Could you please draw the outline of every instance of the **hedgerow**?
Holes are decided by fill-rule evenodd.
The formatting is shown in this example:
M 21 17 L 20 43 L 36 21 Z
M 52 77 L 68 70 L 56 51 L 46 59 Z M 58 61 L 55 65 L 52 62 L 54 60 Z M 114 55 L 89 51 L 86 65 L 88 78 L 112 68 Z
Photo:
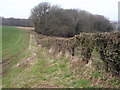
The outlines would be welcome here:
M 81 56 L 82 60 L 87 64 L 89 61 L 91 57 L 93 49 L 94 50 L 95 50 L 99 53 L 100 57 L 101 60 L 103 61 L 105 68 L 106 71 L 109 71 L 116 75 L 116 74 L 119 75 L 120 73 L 120 32 L 107 32 L 103 33 L 82 33 L 79 35 L 74 36 L 76 37 L 70 38 L 61 38 L 51 37 L 39 39 L 39 37 L 37 40 L 40 45 L 49 49 L 52 48 L 54 49 L 54 53 L 57 53 L 62 52 L 64 56 L 66 52 L 70 54 L 72 56 Z

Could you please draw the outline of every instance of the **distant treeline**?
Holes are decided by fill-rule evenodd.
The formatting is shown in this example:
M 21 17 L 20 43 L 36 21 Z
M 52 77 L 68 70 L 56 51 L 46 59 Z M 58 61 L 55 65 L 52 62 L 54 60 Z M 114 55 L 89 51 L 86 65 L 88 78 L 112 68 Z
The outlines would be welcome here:
M 28 19 L 24 19 L 14 18 L 9 18 L 0 17 L 1 18 L 2 18 L 2 25 L 15 26 L 19 26 L 28 27 L 32 26 L 29 20 Z
M 120 25 L 119 27 L 118 22 L 111 22 L 113 26 L 114 30 L 120 30 Z
M 82 32 L 109 32 L 113 30 L 113 26 L 107 18 L 103 16 L 99 15 L 94 15 L 86 11 L 73 9 L 65 9 L 58 7 L 60 6 L 54 5 L 50 5 L 49 3 L 45 2 L 43 2 L 36 6 L 31 10 L 31 15 L 29 19 L 31 20 L 35 28 L 35 30 L 36 32 L 41 34 L 48 35 L 67 37 L 71 37 L 75 35 L 80 34 Z

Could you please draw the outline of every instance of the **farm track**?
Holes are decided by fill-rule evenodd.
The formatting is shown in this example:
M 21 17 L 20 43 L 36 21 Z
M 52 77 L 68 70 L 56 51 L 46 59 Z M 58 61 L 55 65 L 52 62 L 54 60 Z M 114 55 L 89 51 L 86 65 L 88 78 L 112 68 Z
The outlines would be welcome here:
M 30 33 L 30 38 L 29 49 L 31 53 L 31 57 L 30 57 L 23 61 L 25 63 L 23 64 L 28 64 L 28 62 L 30 66 L 31 64 L 31 66 L 37 63 L 37 61 L 39 58 L 37 56 L 37 51 L 40 47 L 41 49 L 41 47 L 37 45 L 37 43 L 35 39 L 35 35 L 32 33 Z M 41 84 L 37 86 L 33 86 L 33 88 L 59 88 L 54 86 L 49 85 L 49 83 L 47 84 Z M 27 68 L 26 67 L 26 69 L 27 69 Z M 25 71 L 26 71 L 26 70 L 25 69 Z
M 28 51 L 30 52 L 30 56 L 29 57 L 22 60 L 20 60 L 20 62 L 16 64 L 13 68 L 13 69 L 16 68 L 24 66 L 32 66 L 36 64 L 38 59 L 39 59 L 37 56 L 37 50 L 40 48 L 42 48 L 36 44 L 38 43 L 36 42 L 34 33 L 32 32 L 33 28 L 31 30 L 31 28 L 17 27 L 22 29 L 25 30 L 26 30 L 30 32 L 30 38 Z M 57 88 L 59 87 L 48 85 L 50 84 L 39 84 L 41 85 L 36 85 L 32 87 L 34 88 Z M 25 70 L 21 72 L 26 72 L 29 68 L 29 67 L 25 69 L 23 69 Z
M 13 88 L 14 86 L 14 88 L 19 87 L 23 87 L 18 82 L 20 78 L 24 83 L 25 84 L 21 84 L 25 87 L 27 86 L 25 86 L 28 82 L 29 84 L 29 79 L 25 80 L 24 78 L 26 78 L 26 77 L 31 79 L 33 80 L 36 82 L 37 82 L 36 79 L 35 80 L 33 79 L 35 78 L 31 78 L 30 74 L 34 74 L 35 73 L 31 73 L 31 71 L 32 67 L 36 66 L 36 65 L 40 59 L 38 56 L 38 55 L 42 56 L 41 54 L 43 54 L 45 52 L 41 52 L 41 53 L 40 55 L 39 53 L 38 53 L 40 49 L 41 51 L 41 47 L 37 45 L 34 32 L 32 30 L 34 29 L 23 27 L 16 27 L 19 28 L 28 32 L 29 36 L 30 37 L 25 39 L 30 41 L 27 43 L 29 43 L 28 47 L 24 48 L 26 49 L 22 51 L 24 52 L 20 52 L 26 55 L 24 56 L 26 57 L 21 58 L 18 62 L 12 65 L 7 69 L 6 66 L 9 66 L 11 62 L 11 61 L 15 59 L 15 61 L 18 57 L 15 55 L 17 54 L 13 55 L 14 59 L 12 59 L 8 57 L 1 62 L 2 66 L 5 67 L 3 73 L 2 71 L 2 76 L 4 76 L 3 83 L 4 81 L 3 86 L 4 88 L 9 87 Z M 41 84 L 40 82 L 38 86 L 38 83 L 37 83 L 34 85 L 30 85 L 30 87 L 39 88 L 44 88 L 48 87 L 46 88 L 52 87 L 50 88 L 54 87 L 53 88 L 56 86 L 52 85 L 48 84 L 50 83 L 45 84 L 47 83 L 42 83 L 42 80 L 41 82 L 40 80 Z M 13 76 L 11 78 L 11 75 L 15 75 Z M 18 46 L 20 45 L 18 44 L 17 44 Z M 47 59 L 47 58 L 48 57 L 44 58 Z M 37 77 L 37 75 L 34 76 Z M 46 54 L 45 56 L 47 56 Z M 38 70 L 37 72 L 39 72 Z
M 28 51 L 30 52 L 30 56 L 29 57 L 22 60 L 13 67 L 13 68 L 22 66 L 31 65 L 35 62 L 37 56 L 35 55 L 37 55 L 36 52 L 37 48 L 36 50 L 37 47 L 35 47 L 36 45 L 35 39 L 33 34 L 30 34 L 30 38 Z M 33 46 L 33 44 L 34 44 L 34 45 Z
M 33 33 L 30 31 L 34 29 L 33 28 L 27 27 L 18 27 L 16 28 L 20 28 L 20 29 L 28 31 L 30 33 L 30 37 L 29 42 L 28 52 L 30 52 L 30 56 L 26 58 L 25 57 L 22 61 L 21 59 L 20 62 L 16 64 L 13 68 L 25 65 L 32 64 L 32 62 L 34 62 L 36 58 L 36 54 L 37 56 L 36 52 L 37 48 L 36 50 L 37 46 L 37 44 Z

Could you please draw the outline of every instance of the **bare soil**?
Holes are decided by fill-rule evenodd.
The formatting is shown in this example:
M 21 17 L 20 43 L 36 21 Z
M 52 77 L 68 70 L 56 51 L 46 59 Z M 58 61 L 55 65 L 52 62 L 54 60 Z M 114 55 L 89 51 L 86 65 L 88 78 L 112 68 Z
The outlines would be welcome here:
M 31 30 L 29 31 L 34 30 L 34 27 L 19 27 L 21 26 L 17 27 L 19 26 L 16 27 L 24 30 L 28 30 L 26 31 Z

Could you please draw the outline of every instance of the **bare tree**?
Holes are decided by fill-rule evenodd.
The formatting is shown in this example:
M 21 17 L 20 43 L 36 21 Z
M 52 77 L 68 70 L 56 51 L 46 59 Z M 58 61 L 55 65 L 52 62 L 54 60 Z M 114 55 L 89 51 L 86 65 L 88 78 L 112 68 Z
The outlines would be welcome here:
M 101 32 L 110 31 L 112 30 L 112 26 L 109 20 L 103 16 L 98 15 L 94 15 L 86 11 L 81 10 L 69 9 L 63 9 L 56 5 L 51 6 L 49 3 L 45 2 L 43 3 L 41 3 L 33 8 L 31 11 L 31 15 L 30 18 L 34 25 L 35 29 L 36 32 L 47 35 L 52 35 L 66 37 L 71 37 L 82 32 Z

